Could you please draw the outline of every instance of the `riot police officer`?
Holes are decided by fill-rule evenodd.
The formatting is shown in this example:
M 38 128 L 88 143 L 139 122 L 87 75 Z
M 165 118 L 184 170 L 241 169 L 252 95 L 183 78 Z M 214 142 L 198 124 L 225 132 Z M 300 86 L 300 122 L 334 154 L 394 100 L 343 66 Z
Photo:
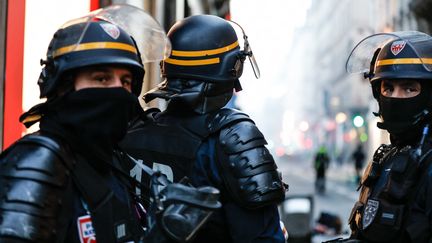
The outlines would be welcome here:
M 131 126 L 125 138 L 120 144 L 131 156 L 153 168 L 158 168 L 167 175 L 169 179 L 175 182 L 187 179 L 194 186 L 212 185 L 221 191 L 222 209 L 216 212 L 198 234 L 195 242 L 285 242 L 276 205 L 284 199 L 286 186 L 282 181 L 272 156 L 266 148 L 266 140 L 249 116 L 236 110 L 223 108 L 233 95 L 233 90 L 241 90 L 239 79 L 242 74 L 243 63 L 248 56 L 251 60 L 258 76 L 258 70 L 248 43 L 246 34 L 244 48 L 240 48 L 235 30 L 229 22 L 219 17 L 208 15 L 197 15 L 183 19 L 172 26 L 168 34 L 172 47 L 171 56 L 163 61 L 162 70 L 165 81 L 156 88 L 143 95 L 146 103 L 158 97 L 168 101 L 167 108 L 162 112 L 151 108 Z
M 383 144 L 377 149 L 362 178 L 360 196 L 352 211 L 349 222 L 352 230 L 351 238 L 366 242 L 429 242 L 432 238 L 432 180 L 431 155 L 432 149 L 430 136 L 428 131 L 431 121 L 430 113 L 432 108 L 432 72 L 430 59 L 432 51 L 432 39 L 429 35 L 419 32 L 398 32 L 373 35 L 360 42 L 352 52 L 347 64 L 348 71 L 353 72 L 366 70 L 365 75 L 371 82 L 372 92 L 379 105 L 379 110 L 375 114 L 382 119 L 376 126 L 389 132 L 391 144 Z
M 164 33 L 154 20 L 143 11 L 131 6 L 111 6 L 91 13 L 87 16 L 68 22 L 55 33 L 48 48 L 46 59 L 41 62 L 43 66 L 38 83 L 40 87 L 40 96 L 47 101 L 35 106 L 21 116 L 20 120 L 28 127 L 40 120 L 40 130 L 36 133 L 25 136 L 17 141 L 3 152 L 0 159 L 0 242 L 97 242 L 141 242 L 144 234 L 142 222 L 144 215 L 139 199 L 139 195 L 134 195 L 133 182 L 125 171 L 113 159 L 113 149 L 126 132 L 129 121 L 141 111 L 137 97 L 140 93 L 144 74 L 143 62 L 163 57 L 163 39 L 157 37 L 160 33 Z M 107 20 L 117 19 L 126 20 L 127 16 L 138 18 L 144 14 L 140 27 L 147 27 L 144 35 L 150 36 L 155 42 L 146 42 L 156 53 L 147 50 L 146 55 L 141 56 L 137 44 L 131 35 L 123 27 Z M 182 216 L 179 206 L 171 206 L 171 210 L 176 209 L 176 214 L 161 210 L 164 206 L 162 200 L 158 200 L 158 213 L 163 214 L 161 222 L 168 221 L 175 216 Z M 169 190 L 163 194 L 175 202 L 170 191 L 181 191 L 188 196 L 189 189 L 175 184 L 166 186 Z M 161 242 L 162 238 L 152 230 L 153 238 L 147 238 L 145 242 Z M 211 188 L 205 188 L 206 192 L 215 195 Z M 214 198 L 203 198 L 213 202 Z M 134 19 L 133 24 L 140 20 Z

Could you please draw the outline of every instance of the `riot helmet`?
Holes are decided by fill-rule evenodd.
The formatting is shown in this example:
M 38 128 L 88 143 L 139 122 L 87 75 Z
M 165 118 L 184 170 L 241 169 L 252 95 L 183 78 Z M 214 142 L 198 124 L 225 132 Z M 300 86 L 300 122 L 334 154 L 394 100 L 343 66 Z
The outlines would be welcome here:
M 176 22 L 167 33 L 172 45 L 172 51 L 169 57 L 164 60 L 162 66 L 162 73 L 166 80 L 157 87 L 144 95 L 146 103 L 156 98 L 163 98 L 169 100 L 169 106 L 175 103 L 176 107 L 190 109 L 201 114 L 216 110 L 224 106 L 232 96 L 234 87 L 237 91 L 242 90 L 238 79 L 242 76 L 244 60 L 249 57 L 257 77 L 259 76 L 259 71 L 243 29 L 244 43 L 244 48 L 241 50 L 236 32 L 229 21 L 213 15 L 195 15 Z
M 370 80 L 374 98 L 378 101 L 379 107 L 379 111 L 375 114 L 381 117 L 382 121 L 377 124 L 379 128 L 388 130 L 393 135 L 400 136 L 405 136 L 414 129 L 419 130 L 426 122 L 430 120 L 430 114 L 432 106 L 431 93 L 432 95 L 432 37 L 424 33 L 415 31 L 406 31 L 402 32 L 384 33 L 370 36 L 362 40 L 352 51 L 346 65 L 348 72 L 363 72 L 365 77 Z M 420 83 L 421 87 L 421 91 L 417 96 L 408 98 L 394 98 L 383 96 L 380 91 L 380 88 L 382 80 L 393 80 L 397 82 L 403 80 L 413 80 Z
M 141 91 L 144 74 L 143 62 L 161 61 L 164 57 L 164 52 L 170 50 L 170 44 L 164 32 L 154 19 L 142 10 L 129 5 L 112 5 L 112 6 L 94 11 L 83 17 L 69 21 L 62 26 L 54 35 L 49 45 L 46 58 L 40 62 L 43 67 L 38 83 L 40 90 L 40 96 L 49 98 L 55 95 L 57 89 L 65 84 L 64 75 L 75 69 L 98 65 L 118 65 L 127 67 L 133 74 L 132 92 L 138 96 Z
M 42 70 L 38 83 L 40 87 L 41 97 L 50 97 L 56 88 L 62 80 L 62 75 L 69 71 L 80 68 L 89 66 L 109 64 L 118 65 L 124 65 L 130 69 L 134 77 L 132 88 L 133 93 L 139 94 L 144 74 L 143 65 L 139 57 L 137 48 L 132 38 L 123 30 L 117 26 L 105 21 L 97 20 L 92 20 L 91 22 L 75 24 L 58 30 L 54 35 L 48 48 L 47 59 L 42 61 L 45 66 Z M 82 38 L 79 44 L 75 42 L 78 38 Z M 84 28 L 86 29 L 84 34 L 81 33 Z
M 41 60 L 42 70 L 38 82 L 41 98 L 47 98 L 47 101 L 34 106 L 20 117 L 20 121 L 29 127 L 40 120 L 42 116 L 54 109 L 64 101 L 65 97 L 74 91 L 74 76 L 79 69 L 97 66 L 122 66 L 130 70 L 133 76 L 131 87 L 132 93 L 136 96 L 140 95 L 144 73 L 143 63 L 159 62 L 170 54 L 171 47 L 168 37 L 163 29 L 152 16 L 141 9 L 125 4 L 118 4 L 96 10 L 82 17 L 71 20 L 62 25 L 54 35 L 49 45 L 46 58 Z

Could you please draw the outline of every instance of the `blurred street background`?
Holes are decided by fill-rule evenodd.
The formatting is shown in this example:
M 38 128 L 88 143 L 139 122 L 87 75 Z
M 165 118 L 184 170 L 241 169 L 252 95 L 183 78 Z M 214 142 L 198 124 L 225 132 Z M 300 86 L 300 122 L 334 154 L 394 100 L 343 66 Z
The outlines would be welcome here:
M 276 160 L 284 177 L 284 182 L 289 183 L 289 189 L 288 196 L 312 196 L 314 203 L 312 211 L 313 216 L 312 227 L 316 226 L 316 222 L 319 218 L 321 213 L 329 213 L 338 216 L 341 221 L 341 225 L 342 229 L 340 234 L 334 234 L 331 231 L 329 235 L 319 234 L 313 238 L 314 242 L 319 242 L 340 237 L 348 237 L 350 232 L 348 222 L 348 218 L 352 208 L 358 196 L 356 190 L 357 186 L 354 175 L 354 169 L 350 166 L 345 165 L 341 166 L 331 165 L 328 171 L 326 186 L 326 191 L 323 193 L 316 193 L 313 179 L 315 176 L 311 161 L 306 161 L 299 158 L 289 158 L 287 157 Z M 293 230 L 288 228 L 288 231 Z
M 47 45 L 53 34 L 66 20 L 84 15 L 90 11 L 113 4 L 126 3 L 146 10 L 167 30 L 178 20 L 193 14 L 211 14 L 235 21 L 244 29 L 261 71 L 261 79 L 256 79 L 248 62 L 245 62 L 244 74 L 240 80 L 244 90 L 237 93 L 229 106 L 242 110 L 251 116 L 266 137 L 269 149 L 274 156 L 285 181 L 291 186 L 287 195 L 311 195 L 314 201 L 312 210 L 314 223 L 323 212 L 341 217 L 342 233 L 349 233 L 347 222 L 351 208 L 356 200 L 358 180 L 353 153 L 356 147 L 360 146 L 365 156 L 360 170 L 364 168 L 376 148 L 382 143 L 388 143 L 388 134 L 376 127 L 377 118 L 371 113 L 377 111 L 377 104 L 373 98 L 368 81 L 364 79 L 362 74 L 348 74 L 345 69 L 345 64 L 350 52 L 358 42 L 371 34 L 396 31 L 417 30 L 430 34 L 432 27 L 432 0 L 194 0 L 0 0 L 0 82 L 3 87 L 0 91 L 0 117 L 0 147 L 4 149 L 24 134 L 31 132 L 17 122 L 20 114 L 39 102 L 37 82 L 40 71 L 39 59 L 44 57 Z M 317 193 L 315 186 L 317 162 L 315 156 L 322 146 L 329 161 L 325 162 L 326 174 L 326 190 L 322 193 Z M 146 73 L 143 94 L 162 81 L 158 64 L 146 64 Z M 141 105 L 164 108 L 164 102 Z M 235 25 L 241 43 L 243 34 Z

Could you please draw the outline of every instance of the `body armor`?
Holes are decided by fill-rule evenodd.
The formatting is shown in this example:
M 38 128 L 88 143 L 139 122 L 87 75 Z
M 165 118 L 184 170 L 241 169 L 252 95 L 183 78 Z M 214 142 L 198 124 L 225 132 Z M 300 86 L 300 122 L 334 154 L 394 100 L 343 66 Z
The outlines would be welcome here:
M 221 175 L 230 197 L 243 206 L 250 208 L 258 207 L 273 203 L 278 203 L 284 199 L 285 188 L 278 174 L 276 165 L 271 155 L 264 146 L 266 142 L 262 134 L 247 115 L 234 110 L 224 108 L 215 113 L 182 117 L 170 115 L 153 111 L 148 113 L 145 118 L 137 120 L 131 128 L 125 139 L 119 145 L 134 158 L 154 168 L 161 165 L 169 167 L 168 178 L 176 182 L 185 177 L 193 178 L 193 169 L 197 152 L 202 144 L 211 136 L 215 135 L 218 139 L 216 147 Z M 145 185 L 148 178 L 142 178 Z
M 415 228 L 429 228 L 429 226 L 415 223 L 414 228 L 410 218 L 415 216 L 412 213 L 413 205 L 417 204 L 416 200 L 421 187 L 425 185 L 425 180 L 428 176 L 426 171 L 430 171 L 430 165 L 432 158 L 430 157 L 431 149 L 427 150 L 422 157 L 415 159 L 415 149 L 408 146 L 401 148 L 385 145 L 379 148 L 375 154 L 373 160 L 368 166 L 362 180 L 362 189 L 359 200 L 355 205 L 351 214 L 350 221 L 351 228 L 356 238 L 376 242 L 407 242 L 414 239 L 419 239 L 419 235 L 412 230 Z M 423 231 L 420 236 L 421 237 L 425 236 Z
M 76 214 L 80 214 L 81 208 L 74 208 L 77 204 L 81 206 L 81 202 L 85 202 L 88 206 L 98 241 L 105 242 L 124 242 L 141 237 L 142 233 L 133 211 L 131 201 L 125 198 L 119 200 L 105 183 L 100 182 L 105 180 L 81 157 L 76 158 L 72 156 L 67 146 L 56 139 L 51 138 L 45 135 L 33 134 L 21 139 L 2 153 L 0 165 L 0 208 L 2 220 L 0 224 L 0 240 L 14 238 L 18 242 L 63 242 L 67 239 L 73 242 L 79 242 L 76 227 Z M 129 203 L 129 207 L 124 207 L 125 203 Z M 113 214 L 112 207 L 117 208 Z
M 62 205 L 71 203 L 65 200 L 64 191 L 69 188 L 68 186 L 70 179 L 69 175 L 73 165 L 71 160 L 66 159 L 66 153 L 59 144 L 46 137 L 36 136 L 26 136 L 7 149 L 1 156 L 0 185 L 0 207 L 2 214 L 2 220 L 0 224 L 0 239 L 6 239 L 3 237 L 13 237 L 22 241 L 39 242 L 54 242 L 58 235 L 56 229 Z

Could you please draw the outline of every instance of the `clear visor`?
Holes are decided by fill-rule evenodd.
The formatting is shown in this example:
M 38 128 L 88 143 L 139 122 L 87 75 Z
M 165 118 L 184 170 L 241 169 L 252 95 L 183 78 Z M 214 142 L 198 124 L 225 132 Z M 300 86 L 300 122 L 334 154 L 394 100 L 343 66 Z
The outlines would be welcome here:
M 235 24 L 231 26 L 233 26 L 234 30 L 236 25 L 237 26 L 241 29 L 244 41 L 244 45 L 243 52 L 247 55 L 252 67 L 255 76 L 258 80 L 260 77 L 260 70 L 258 66 L 257 62 L 254 56 L 250 45 L 248 41 L 248 37 L 245 33 L 244 29 L 237 23 L 231 20 L 229 20 L 229 22 Z
M 378 48 L 382 48 L 386 44 L 392 41 L 398 40 L 402 40 L 406 42 L 406 45 L 410 46 L 419 59 L 420 63 L 424 66 L 427 71 L 432 71 L 432 44 L 431 46 L 432 37 L 424 33 L 416 31 L 400 31 L 402 32 L 381 33 L 372 35 L 367 37 L 358 43 L 351 52 L 346 63 L 346 70 L 350 73 L 369 73 L 370 69 L 371 61 L 374 55 L 374 53 Z
M 139 49 L 143 63 L 158 62 L 168 57 L 171 51 L 171 44 L 165 32 L 158 22 L 150 15 L 143 10 L 133 6 L 124 4 L 120 4 L 116 5 L 112 5 L 91 12 L 87 15 L 67 22 L 60 28 L 65 28 L 72 25 L 80 23 L 88 23 L 78 28 L 74 29 L 77 33 L 71 34 L 77 39 L 72 41 L 78 46 L 79 45 L 85 33 L 90 22 L 94 19 L 99 19 L 104 20 L 120 27 L 133 37 Z
M 252 67 L 255 76 L 258 80 L 260 77 L 260 70 L 258 66 L 258 65 L 249 43 L 247 39 L 247 37 L 244 33 L 244 37 L 245 45 L 244 50 L 247 55 Z

